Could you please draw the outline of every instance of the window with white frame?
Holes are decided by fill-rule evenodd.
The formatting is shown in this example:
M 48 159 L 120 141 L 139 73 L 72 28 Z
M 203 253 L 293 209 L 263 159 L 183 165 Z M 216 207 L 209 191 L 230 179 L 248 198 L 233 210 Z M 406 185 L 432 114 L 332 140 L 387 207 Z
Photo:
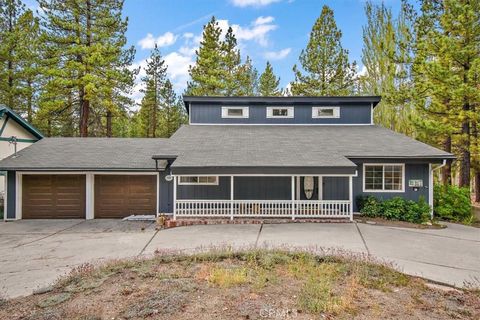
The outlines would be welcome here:
M 402 192 L 404 189 L 404 164 L 364 164 L 364 191 L 387 192 Z
M 312 118 L 339 118 L 340 116 L 340 107 L 336 106 L 331 106 L 333 107 L 327 106 L 320 106 L 316 107 L 312 107 Z
M 180 176 L 179 179 L 179 185 L 218 185 L 218 176 Z
M 294 116 L 294 108 L 292 107 L 267 107 L 267 112 L 266 117 L 269 118 L 293 118 Z
M 222 118 L 249 118 L 249 107 L 222 107 Z

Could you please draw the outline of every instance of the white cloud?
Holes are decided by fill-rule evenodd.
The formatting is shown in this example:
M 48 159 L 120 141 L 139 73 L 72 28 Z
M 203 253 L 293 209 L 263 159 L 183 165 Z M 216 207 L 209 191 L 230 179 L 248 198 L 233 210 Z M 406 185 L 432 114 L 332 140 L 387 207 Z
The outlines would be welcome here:
M 264 57 L 267 59 L 272 60 L 279 60 L 283 59 L 287 57 L 291 51 L 291 48 L 287 48 L 277 51 L 268 51 L 264 53 Z
M 274 17 L 270 16 L 264 17 L 265 16 L 260 16 L 254 21 L 254 25 L 258 25 L 270 23 L 274 21 Z
M 273 3 L 281 1 L 282 0 L 233 0 L 231 1 L 234 6 L 241 7 L 249 7 L 247 6 L 259 7 L 266 6 Z
M 156 43 L 158 47 L 164 47 L 172 45 L 176 42 L 177 36 L 175 35 L 171 32 L 167 32 L 162 35 L 161 35 L 156 38 L 150 33 L 148 33 L 146 37 L 140 40 L 138 43 L 142 49 L 153 49 Z
M 236 36 L 237 40 L 242 41 L 250 41 L 252 40 L 256 42 L 260 45 L 264 47 L 268 45 L 268 34 L 279 27 L 277 25 L 273 24 L 274 18 L 270 16 L 265 17 L 261 16 L 252 22 L 250 26 L 244 27 L 237 24 L 234 24 L 231 26 Z

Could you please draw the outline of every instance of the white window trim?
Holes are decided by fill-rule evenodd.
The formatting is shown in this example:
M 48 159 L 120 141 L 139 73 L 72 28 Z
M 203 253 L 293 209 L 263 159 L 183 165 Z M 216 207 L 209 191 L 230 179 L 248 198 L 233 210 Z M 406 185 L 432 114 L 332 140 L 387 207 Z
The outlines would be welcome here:
M 340 118 L 340 107 L 338 106 L 315 106 L 317 107 L 312 107 L 312 118 L 317 119 L 325 119 Z M 318 110 L 322 110 L 323 109 L 333 109 L 333 116 L 319 116 L 318 114 Z
M 294 118 L 294 107 L 290 106 L 270 106 L 266 108 L 266 118 Z M 287 109 L 287 116 L 277 116 L 273 115 L 273 110 L 275 109 Z
M 405 191 L 405 163 L 364 163 L 363 165 L 362 184 L 363 192 L 376 193 L 404 193 Z M 398 190 L 366 189 L 366 181 L 365 177 L 366 173 L 365 167 L 367 166 L 401 166 L 402 168 L 402 190 Z M 383 168 L 383 180 L 382 187 L 383 189 L 385 184 L 385 180 L 384 176 L 385 172 Z
M 190 175 L 186 176 L 179 176 L 178 183 L 178 185 L 219 185 L 219 178 L 218 176 L 208 175 L 209 176 L 201 175 Z M 183 177 L 198 177 L 196 178 L 203 177 L 215 177 L 215 182 L 210 183 L 206 182 L 182 182 L 181 179 Z
M 249 118 L 249 107 L 247 106 L 243 107 L 231 106 L 222 106 L 222 118 Z M 243 110 L 243 112 L 242 116 L 232 116 L 228 115 L 228 110 L 230 109 Z

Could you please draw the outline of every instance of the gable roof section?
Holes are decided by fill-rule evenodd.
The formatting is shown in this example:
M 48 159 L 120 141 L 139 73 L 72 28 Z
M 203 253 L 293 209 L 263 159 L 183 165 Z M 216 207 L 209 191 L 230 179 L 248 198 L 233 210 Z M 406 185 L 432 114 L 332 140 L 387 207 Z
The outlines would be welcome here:
M 126 170 L 129 171 L 155 171 L 156 168 L 155 163 L 151 156 L 163 149 L 169 139 L 131 138 L 45 138 L 28 147 L 19 151 L 16 157 L 12 156 L 8 157 L 0 162 L 0 167 L 4 170 L 93 170 L 118 171 Z M 159 164 L 159 168 L 164 169 L 165 163 Z
M 243 105 L 247 104 L 252 105 L 289 105 L 302 104 L 315 105 L 328 103 L 329 104 L 352 104 L 356 103 L 367 104 L 372 104 L 374 108 L 380 101 L 382 97 L 378 96 L 325 96 L 321 97 L 293 96 L 273 96 L 269 97 L 249 96 L 183 96 L 183 98 L 186 110 L 189 112 L 189 108 L 192 103 L 227 104 L 234 104 Z
M 453 158 L 453 155 L 384 128 L 377 126 L 272 126 L 242 126 L 229 125 L 225 126 L 184 126 L 171 137 L 172 147 L 178 148 L 178 157 L 172 166 L 174 173 L 195 171 L 195 169 L 226 167 L 253 168 L 308 168 L 316 169 L 327 168 L 344 169 L 348 171 L 357 166 L 350 160 L 355 158 L 402 159 L 426 159 L 433 160 L 438 159 Z
M 19 115 L 9 108 L 5 106 L 0 106 L 0 118 L 4 116 L 5 114 L 10 118 L 11 118 L 17 122 L 22 127 L 29 132 L 38 139 L 42 139 L 44 137 L 42 133 L 32 125 L 25 120 Z
M 402 159 L 437 162 L 443 159 L 454 159 L 453 155 L 379 126 L 287 126 L 254 126 L 221 125 L 217 126 L 182 126 L 170 139 L 150 138 L 46 138 L 18 152 L 17 157 L 11 156 L 0 162 L 0 170 L 61 170 L 106 171 L 154 171 L 156 167 L 154 155 L 167 155 L 171 158 L 177 157 L 171 167 L 174 174 L 251 174 L 255 173 L 272 174 L 353 174 L 356 169 L 355 159 Z M 166 156 L 161 156 L 162 161 L 158 161 L 160 171 L 166 167 Z

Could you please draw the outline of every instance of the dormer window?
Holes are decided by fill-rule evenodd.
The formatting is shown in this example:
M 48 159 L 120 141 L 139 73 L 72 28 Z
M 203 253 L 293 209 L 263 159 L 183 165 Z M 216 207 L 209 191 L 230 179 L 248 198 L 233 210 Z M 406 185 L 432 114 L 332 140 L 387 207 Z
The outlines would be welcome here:
M 320 107 L 312 107 L 312 118 L 340 118 L 340 107 L 336 106 L 331 107 L 327 106 L 324 106 Z
M 249 108 L 247 107 L 222 107 L 222 118 L 249 118 Z
M 269 118 L 293 118 L 294 116 L 294 108 L 292 107 L 267 107 L 267 112 L 266 117 Z

